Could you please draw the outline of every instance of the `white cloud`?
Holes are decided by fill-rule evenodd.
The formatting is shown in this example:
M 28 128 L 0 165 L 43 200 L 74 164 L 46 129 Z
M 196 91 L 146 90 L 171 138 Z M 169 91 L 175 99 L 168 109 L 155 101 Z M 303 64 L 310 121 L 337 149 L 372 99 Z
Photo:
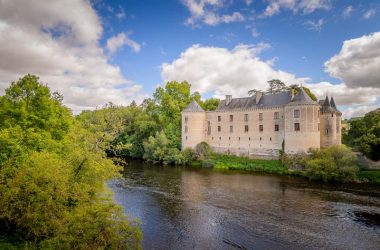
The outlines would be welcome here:
M 342 15 L 345 19 L 346 18 L 350 17 L 352 13 L 354 10 L 353 6 L 350 5 L 348 6 L 343 10 Z
M 161 77 L 164 81 L 177 80 L 179 81 L 186 80 L 190 82 L 194 91 L 198 91 L 202 94 L 210 92 L 217 96 L 221 97 L 226 94 L 232 94 L 235 96 L 246 96 L 249 89 L 266 89 L 268 80 L 275 78 L 279 78 L 289 83 L 300 82 L 306 80 L 302 78 L 297 78 L 292 74 L 279 70 L 273 69 L 270 64 L 261 60 L 258 56 L 261 52 L 270 47 L 270 44 L 262 43 L 254 46 L 241 44 L 230 50 L 225 48 L 211 47 L 204 47 L 200 45 L 194 45 L 190 47 L 182 53 L 179 58 L 170 63 L 166 63 L 162 65 Z
M 141 49 L 141 45 L 128 37 L 128 35 L 123 32 L 119 33 L 119 34 L 108 39 L 106 44 L 107 48 L 111 54 L 114 54 L 117 50 L 125 45 L 128 45 L 134 52 L 138 53 Z
M 210 26 L 215 26 L 221 23 L 225 23 L 240 22 L 245 20 L 245 17 L 239 12 L 234 12 L 231 14 L 226 14 L 222 15 L 218 14 L 218 10 L 223 6 L 223 0 L 182 0 L 183 4 L 187 7 L 191 15 L 186 21 L 185 24 L 195 26 L 199 22 L 203 23 Z
M 121 7 L 120 6 L 118 13 L 117 11 L 116 16 L 118 19 L 122 19 L 126 17 L 126 14 L 123 8 Z
M 333 96 L 336 102 L 340 105 L 367 105 L 375 103 L 380 94 L 380 89 L 372 88 L 369 87 L 353 88 L 348 87 L 345 83 L 336 84 L 332 84 L 328 82 L 321 82 L 319 83 L 308 83 L 304 86 L 309 87 L 318 98 L 323 100 L 326 95 Z
M 261 16 L 264 17 L 270 17 L 274 15 L 278 14 L 283 10 L 289 10 L 293 12 L 293 13 L 297 13 L 301 12 L 303 14 L 308 14 L 320 9 L 326 10 L 330 8 L 330 0 L 267 0 L 269 3 Z
M 320 19 L 316 21 L 312 21 L 310 20 L 305 22 L 304 24 L 307 28 L 307 29 L 316 31 L 320 32 L 325 22 L 323 19 Z
M 349 119 L 355 117 L 362 117 L 367 113 L 376 109 L 380 107 L 379 106 L 373 105 L 369 105 L 367 106 L 363 106 L 351 107 L 345 110 L 342 115 L 343 119 Z
M 127 104 L 133 99 L 142 100 L 141 88 L 138 88 L 122 76 L 119 66 L 112 65 L 108 62 L 103 50 L 98 43 L 102 35 L 102 26 L 98 16 L 89 1 L 35 1 L 1 0 L 0 8 L 0 91 L 4 90 L 11 82 L 28 73 L 39 75 L 42 81 L 49 84 L 52 90 L 61 92 L 65 98 L 65 103 L 76 112 L 86 108 L 92 108 L 110 101 L 120 104 Z M 70 10 L 69 12 L 61 10 Z
M 355 88 L 358 87 L 371 87 L 380 88 L 380 32 L 377 32 L 354 39 L 344 41 L 343 45 L 340 52 L 325 63 L 325 70 L 332 76 L 340 79 L 349 87 Z
M 363 18 L 366 19 L 373 18 L 371 17 L 375 16 L 376 12 L 376 9 L 371 9 L 367 10 L 363 15 Z
M 309 78 L 305 77 L 299 77 L 291 73 L 284 71 L 275 69 L 274 64 L 277 59 L 277 56 L 271 60 L 264 61 L 259 58 L 259 54 L 271 46 L 265 43 L 261 43 L 256 45 L 247 45 L 241 44 L 230 50 L 224 48 L 194 45 L 185 50 L 179 57 L 170 63 L 163 63 L 161 71 L 161 76 L 164 82 L 172 80 L 182 81 L 184 80 L 189 81 L 192 85 L 192 91 L 199 91 L 201 94 L 210 93 L 216 97 L 223 98 L 227 94 L 231 94 L 235 97 L 247 96 L 248 89 L 258 89 L 265 90 L 267 87 L 267 81 L 273 79 L 280 79 L 287 84 L 302 83 L 313 91 L 319 99 L 324 99 L 325 95 L 333 96 L 339 106 L 345 105 L 346 106 L 358 105 L 373 106 L 380 94 L 380 88 L 368 87 L 353 88 L 343 83 L 337 84 L 332 84 L 328 82 L 311 83 Z

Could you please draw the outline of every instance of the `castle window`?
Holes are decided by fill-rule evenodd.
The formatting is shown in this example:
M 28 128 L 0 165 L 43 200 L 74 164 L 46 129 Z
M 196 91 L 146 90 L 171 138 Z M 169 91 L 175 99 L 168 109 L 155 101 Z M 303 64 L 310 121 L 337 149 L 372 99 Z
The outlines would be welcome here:
M 221 132 L 221 126 L 218 126 L 218 132 Z
M 262 141 L 262 137 L 260 137 L 260 141 Z
M 187 135 L 186 137 L 186 141 L 188 139 Z
M 330 134 L 329 133 L 329 130 L 327 128 L 326 130 L 326 135 Z
M 185 133 L 189 132 L 188 131 L 188 126 L 185 126 Z
M 244 121 L 247 122 L 248 120 L 248 114 L 244 114 Z
M 230 126 L 230 133 L 234 132 L 233 131 L 233 126 Z
M 212 140 L 214 140 L 214 137 L 212 137 Z
M 239 142 L 240 141 L 240 137 L 238 137 Z
M 189 122 L 188 121 L 188 116 L 185 116 L 185 123 Z
M 259 113 L 259 120 L 262 121 L 263 119 L 263 113 Z
M 219 137 L 219 140 L 221 140 L 221 137 Z
M 279 118 L 279 112 L 274 112 L 274 120 L 278 120 Z
M 249 137 L 249 142 L 251 139 L 251 137 Z
M 218 122 L 221 122 L 221 116 L 218 116 Z
M 320 123 L 318 123 L 318 131 L 320 131 Z
M 272 137 L 270 137 L 270 141 L 272 141 Z
M 208 135 L 212 134 L 211 133 L 211 126 L 208 126 Z
M 230 115 L 229 118 L 230 118 L 230 122 L 234 121 L 233 120 L 233 115 Z
M 211 122 L 209 120 L 208 122 L 208 126 L 211 126 Z
M 294 123 L 294 131 L 300 131 L 300 123 Z
M 331 117 L 334 117 L 334 114 L 332 112 Z
M 243 130 L 247 133 L 249 130 L 249 126 L 247 125 L 245 125 L 245 130 Z
M 230 140 L 231 140 L 230 136 L 229 139 Z
M 259 125 L 259 132 L 263 132 L 263 125 Z
M 279 125 L 277 124 L 275 124 L 274 131 L 279 131 Z
M 294 109 L 294 118 L 299 118 L 300 116 L 300 110 L 296 109 L 295 111 Z

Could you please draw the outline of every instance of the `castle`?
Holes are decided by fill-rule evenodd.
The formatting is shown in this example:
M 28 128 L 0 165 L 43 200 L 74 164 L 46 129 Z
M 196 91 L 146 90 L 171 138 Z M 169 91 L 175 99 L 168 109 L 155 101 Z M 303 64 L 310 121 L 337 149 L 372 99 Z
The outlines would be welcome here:
M 194 99 L 186 109 L 182 111 L 182 149 L 193 148 L 199 143 L 203 141 L 207 142 L 215 152 L 227 153 L 255 158 L 276 159 L 282 149 L 288 154 L 306 152 L 311 148 L 319 149 L 341 144 L 341 112 L 337 109 L 333 97 L 317 102 L 312 100 L 302 87 L 295 96 L 293 90 L 285 91 L 273 94 L 265 94 L 259 91 L 253 96 L 242 98 L 234 98 L 230 95 L 226 95 L 226 99 L 222 100 L 215 111 L 204 111 Z

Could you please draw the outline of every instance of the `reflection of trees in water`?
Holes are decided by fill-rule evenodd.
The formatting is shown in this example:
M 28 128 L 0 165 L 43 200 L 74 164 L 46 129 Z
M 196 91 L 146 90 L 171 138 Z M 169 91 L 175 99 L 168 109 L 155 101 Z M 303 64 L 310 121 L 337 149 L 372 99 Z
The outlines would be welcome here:
M 123 176 L 126 178 L 130 185 L 140 187 L 148 188 L 152 198 L 156 200 L 161 212 L 167 215 L 171 219 L 175 219 L 178 213 L 183 207 L 181 196 L 181 169 L 176 167 L 157 165 L 140 161 L 141 160 L 127 160 L 128 164 L 124 167 Z

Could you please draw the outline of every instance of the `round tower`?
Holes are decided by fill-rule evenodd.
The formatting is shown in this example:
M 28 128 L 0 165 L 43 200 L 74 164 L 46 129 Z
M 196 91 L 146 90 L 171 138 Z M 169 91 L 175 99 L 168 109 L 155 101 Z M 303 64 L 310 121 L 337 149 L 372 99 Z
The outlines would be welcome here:
M 285 143 L 285 152 L 289 154 L 299 153 L 306 152 L 311 148 L 320 148 L 320 135 L 318 130 L 319 122 L 319 104 L 311 99 L 309 95 L 305 92 L 302 86 L 299 91 L 285 107 L 285 133 L 284 137 Z
M 321 115 L 320 138 L 321 148 L 326 148 L 335 145 L 341 145 L 341 112 L 337 110 L 333 97 L 330 101 L 327 95 L 321 107 Z
M 206 113 L 194 99 L 186 109 L 182 111 L 181 116 L 182 114 L 182 150 L 188 148 L 195 148 L 196 145 L 206 139 L 206 132 L 205 128 L 206 120 Z

